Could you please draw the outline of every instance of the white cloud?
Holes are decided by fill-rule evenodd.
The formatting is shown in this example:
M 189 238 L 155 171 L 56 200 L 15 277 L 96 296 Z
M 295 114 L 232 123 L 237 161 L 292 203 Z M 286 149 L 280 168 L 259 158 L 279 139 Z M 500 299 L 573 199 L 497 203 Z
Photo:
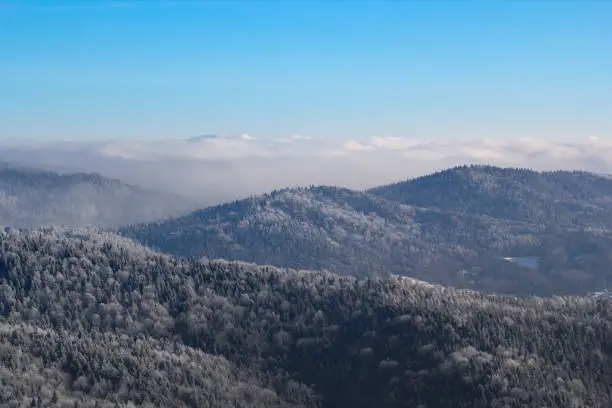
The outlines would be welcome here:
M 421 141 L 423 140 L 405 138 L 395 137 L 374 137 L 370 142 L 373 147 L 378 149 L 385 150 L 408 150 L 417 147 L 425 142 Z
M 297 141 L 306 140 L 311 140 L 312 138 L 311 136 L 295 134 L 285 138 L 279 138 L 275 139 L 275 142 L 280 143 L 292 143 Z
M 103 142 L 71 142 L 43 143 L 16 141 L 0 143 L 0 160 L 64 171 L 93 171 L 149 187 L 164 189 L 200 198 L 207 203 L 214 203 L 286 186 L 310 184 L 333 184 L 356 188 L 362 188 L 413 177 L 459 164 L 480 163 L 534 168 L 539 170 L 556 169 L 581 169 L 612 174 L 612 143 L 602 138 L 589 136 L 572 142 L 527 138 L 507 140 L 489 138 L 476 140 L 436 140 L 380 136 L 361 140 L 324 139 L 298 135 L 281 138 L 257 137 L 246 133 L 238 136 L 223 136 L 207 135 L 181 140 L 148 141 L 111 140 Z
M 343 144 L 343 149 L 349 152 L 354 151 L 370 151 L 375 149 L 375 147 L 362 144 L 356 141 L 352 140 L 348 141 Z

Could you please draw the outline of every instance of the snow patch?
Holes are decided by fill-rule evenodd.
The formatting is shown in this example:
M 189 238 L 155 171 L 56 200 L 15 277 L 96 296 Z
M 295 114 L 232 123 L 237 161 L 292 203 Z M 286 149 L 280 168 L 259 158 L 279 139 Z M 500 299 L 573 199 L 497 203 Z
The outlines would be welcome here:
M 503 259 L 509 262 L 514 263 L 522 267 L 537 270 L 539 265 L 540 257 L 534 256 L 529 256 L 525 257 L 504 257 Z
M 601 299 L 605 298 L 612 299 L 612 291 L 610 291 L 606 289 L 607 290 L 599 291 L 595 292 L 590 294 L 590 297 L 596 299 Z

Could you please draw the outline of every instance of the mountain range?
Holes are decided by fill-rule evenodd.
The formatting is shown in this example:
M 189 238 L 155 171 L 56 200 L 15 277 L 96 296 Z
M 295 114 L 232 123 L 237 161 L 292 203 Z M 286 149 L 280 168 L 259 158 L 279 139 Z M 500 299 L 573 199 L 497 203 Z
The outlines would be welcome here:
M 412 180 L 362 191 L 325 186 L 279 190 L 222 205 L 205 208 L 181 217 L 121 228 L 120 233 L 158 250 L 179 256 L 219 258 L 306 269 L 325 269 L 345 275 L 370 276 L 403 275 L 441 284 L 500 293 L 527 295 L 582 294 L 608 288 L 612 279 L 612 182 L 609 178 L 583 172 L 538 172 L 522 169 L 505 169 L 489 166 L 462 166 Z
M 459 214 L 485 215 L 499 219 L 515 221 L 529 225 L 533 228 L 550 228 L 580 230 L 590 229 L 608 232 L 612 227 L 612 179 L 606 176 L 580 171 L 568 171 L 538 172 L 526 169 L 502 168 L 491 166 L 461 166 L 436 173 L 431 175 L 371 189 L 367 192 L 401 203 L 423 207 L 430 207 Z
M 179 196 L 158 191 L 150 190 L 127 184 L 115 179 L 109 179 L 93 173 L 70 173 L 64 174 L 2 163 L 0 167 L 0 224 L 23 228 L 28 228 L 53 225 L 63 225 L 69 227 L 99 226 L 109 228 L 119 227 L 126 224 L 158 220 L 169 216 L 182 214 L 197 208 L 197 203 Z
M 415 179 L 362 191 L 330 186 L 290 188 L 189 212 L 189 201 L 90 174 L 64 174 L 4 166 L 0 172 L 6 199 L 1 204 L 6 227 L 0 230 L 0 405 L 10 407 L 198 407 L 367 408 L 434 407 L 438 408 L 611 407 L 612 299 L 609 294 L 612 265 L 611 179 L 583 172 L 539 172 L 483 166 L 463 166 Z M 39 227 L 63 222 L 72 228 Z M 95 223 L 105 228 L 74 228 Z
M 175 195 L 141 188 L 95 174 L 81 173 L 63 174 L 3 164 L 0 168 L 0 222 L 9 226 L 26 228 L 54 225 L 77 227 L 92 225 L 114 230 L 156 250 L 176 256 L 244 261 L 298 269 L 323 269 L 343 275 L 362 277 L 406 276 L 453 287 L 524 296 L 579 295 L 609 290 L 612 285 L 612 181 L 609 177 L 583 172 L 544 172 L 487 166 L 461 166 L 418 178 L 361 191 L 329 186 L 289 188 L 220 205 L 195 210 L 197 203 Z

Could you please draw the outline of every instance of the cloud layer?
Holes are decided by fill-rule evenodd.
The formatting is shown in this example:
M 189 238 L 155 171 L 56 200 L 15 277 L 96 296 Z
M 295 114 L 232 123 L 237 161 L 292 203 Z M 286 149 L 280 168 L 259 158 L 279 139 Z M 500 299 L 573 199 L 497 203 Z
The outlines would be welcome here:
M 67 142 L 45 143 L 14 141 L 0 143 L 0 160 L 62 171 L 92 171 L 148 187 L 166 190 L 201 199 L 203 203 L 210 204 L 288 186 L 315 184 L 331 184 L 360 189 L 417 176 L 456 165 L 475 163 L 531 168 L 540 170 L 561 169 L 579 169 L 612 174 L 612 142 L 595 137 L 587 137 L 582 140 L 566 142 L 526 138 L 510 140 L 487 139 L 471 140 L 434 140 L 392 137 L 375 137 L 364 140 L 321 139 L 298 135 L 273 139 L 242 134 L 235 136 L 221 136 L 209 135 L 180 140 L 142 141 L 115 140 L 100 142 Z

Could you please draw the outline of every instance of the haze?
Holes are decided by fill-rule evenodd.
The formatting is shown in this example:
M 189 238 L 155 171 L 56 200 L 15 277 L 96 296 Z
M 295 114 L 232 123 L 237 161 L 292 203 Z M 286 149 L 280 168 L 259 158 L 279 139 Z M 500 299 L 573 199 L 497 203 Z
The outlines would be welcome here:
M 419 175 L 465 163 L 476 163 L 533 168 L 540 170 L 563 169 L 582 169 L 605 174 L 612 173 L 612 142 L 592 137 L 572 142 L 561 142 L 538 139 L 497 140 L 493 139 L 469 140 L 424 140 L 404 138 L 373 138 L 361 140 L 324 139 L 298 137 L 260 139 L 246 135 L 233 136 L 210 136 L 192 139 L 149 142 L 126 141 L 53 143 L 31 143 L 17 142 L 0 145 L 0 160 L 63 172 L 98 172 L 103 175 L 146 187 L 163 190 L 196 199 L 203 204 L 214 204 L 283 187 L 317 184 L 333 185 L 362 189 Z
M 486 163 L 542 169 L 584 169 L 602 173 L 612 172 L 610 160 L 612 73 L 612 8 L 608 2 L 281 2 L 145 1 L 141 2 L 1 1 L 0 6 L 0 42 L 3 52 L 0 68 L 0 156 L 2 160 L 62 171 L 93 171 L 149 187 L 162 188 L 213 203 L 279 187 L 309 184 L 330 184 L 362 189 L 463 163 Z

